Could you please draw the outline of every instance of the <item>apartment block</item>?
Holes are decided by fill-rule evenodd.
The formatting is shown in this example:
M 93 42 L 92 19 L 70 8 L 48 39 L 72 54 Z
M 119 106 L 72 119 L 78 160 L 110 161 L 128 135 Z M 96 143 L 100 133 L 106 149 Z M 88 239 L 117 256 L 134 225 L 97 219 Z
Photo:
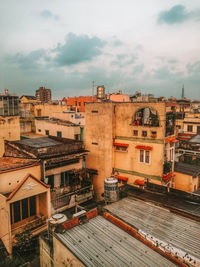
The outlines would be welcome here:
M 166 113 L 165 103 L 154 103 L 150 102 L 138 103 L 90 103 L 86 104 L 85 147 L 91 152 L 86 159 L 86 167 L 96 169 L 98 174 L 94 179 L 94 187 L 97 199 L 101 199 L 104 188 L 104 179 L 112 175 L 116 177 L 120 183 L 127 183 L 134 186 L 144 186 L 146 182 L 169 186 L 174 186 L 173 179 L 175 143 L 177 142 L 174 134 L 175 118 L 173 112 Z

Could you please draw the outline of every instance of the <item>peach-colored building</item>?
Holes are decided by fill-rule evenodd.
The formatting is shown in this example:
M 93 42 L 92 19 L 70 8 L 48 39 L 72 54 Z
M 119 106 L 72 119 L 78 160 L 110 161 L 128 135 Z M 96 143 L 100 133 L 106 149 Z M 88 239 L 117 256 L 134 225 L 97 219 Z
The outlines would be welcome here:
M 174 126 L 175 124 L 173 114 L 166 114 L 166 110 L 165 103 L 115 103 L 87 103 L 86 108 L 85 147 L 91 152 L 86 159 L 86 167 L 96 169 L 99 173 L 94 179 L 94 188 L 96 193 L 97 199 L 101 199 L 104 188 L 104 179 L 114 175 L 118 178 L 119 181 L 127 183 L 134 186 L 143 186 L 148 182 L 174 187 L 173 176 L 175 144 L 177 142 L 174 133 Z
M 109 94 L 106 95 L 106 98 L 114 102 L 130 102 L 130 95 L 124 94 L 123 95 L 121 90 L 119 90 L 119 93 L 115 93 Z
M 16 243 L 15 235 L 21 233 L 27 229 L 31 231 L 32 237 L 47 229 L 47 220 L 50 216 L 50 190 L 49 186 L 41 182 L 41 171 L 40 162 L 36 160 L 13 158 L 5 158 L 0 158 L 0 216 L 1 220 L 0 229 L 0 237 L 8 253 L 12 254 L 12 248 Z
M 200 185 L 199 179 L 200 171 L 200 166 L 190 165 L 192 164 L 188 164 L 181 162 L 177 162 L 179 163 L 175 163 L 175 168 L 174 173 L 175 175 L 174 180 L 175 184 L 175 188 L 183 191 L 190 192 L 194 192 L 198 190 Z

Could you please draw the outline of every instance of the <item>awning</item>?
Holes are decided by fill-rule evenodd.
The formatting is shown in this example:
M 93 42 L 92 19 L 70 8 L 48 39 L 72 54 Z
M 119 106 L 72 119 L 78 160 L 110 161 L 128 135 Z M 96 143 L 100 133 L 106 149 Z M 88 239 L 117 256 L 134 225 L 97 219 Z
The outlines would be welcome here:
M 148 150 L 152 150 L 152 147 L 148 146 L 143 146 L 137 145 L 136 148 L 139 149 Z
M 128 181 L 128 177 L 118 176 L 117 179 L 120 180 L 124 181 Z
M 167 182 L 174 176 L 173 172 L 169 172 L 171 173 L 165 174 L 162 175 L 162 179 L 166 182 Z
M 144 185 L 144 181 L 142 180 L 136 179 L 134 182 L 134 184 L 140 185 Z
M 175 139 L 170 142 L 175 143 L 179 142 L 179 140 Z
M 112 144 L 115 146 L 128 147 L 129 145 L 130 144 L 117 143 Z

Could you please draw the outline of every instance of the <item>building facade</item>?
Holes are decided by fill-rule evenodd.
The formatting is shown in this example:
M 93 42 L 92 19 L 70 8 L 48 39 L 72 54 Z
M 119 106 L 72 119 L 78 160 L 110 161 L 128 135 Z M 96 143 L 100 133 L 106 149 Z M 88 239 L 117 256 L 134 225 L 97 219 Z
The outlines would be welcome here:
M 67 100 L 67 105 L 72 107 L 71 108 L 71 109 L 76 111 L 79 112 L 84 112 L 85 110 L 85 103 L 92 102 L 96 102 L 97 100 L 97 98 L 92 96 L 80 96 L 78 97 L 68 97 Z
M 47 220 L 50 216 L 50 188 L 41 181 L 41 168 L 40 163 L 36 160 L 24 159 L 8 158 L 4 157 L 0 159 L 0 216 L 1 220 L 0 229 L 0 237 L 8 253 L 12 255 L 12 249 L 16 244 L 16 235 L 23 233 L 25 230 L 29 230 L 32 236 L 36 235 L 47 229 Z
M 89 153 L 85 149 L 83 143 L 75 140 L 50 136 L 49 137 L 45 137 L 29 139 L 13 142 L 6 142 L 5 156 L 27 159 L 28 158 L 41 160 L 40 161 L 42 172 L 42 181 L 46 184 L 50 186 L 51 192 L 51 213 L 54 214 L 72 207 L 79 203 L 81 203 L 93 198 L 93 190 L 92 181 L 94 170 L 92 169 L 87 169 L 83 167 L 83 159 Z
M 47 103 L 51 101 L 51 89 L 47 89 L 44 87 L 40 87 L 37 91 L 36 89 L 35 95 L 37 100 L 41 101 L 43 103 Z
M 78 140 L 80 140 L 80 126 L 76 124 L 69 122 L 71 121 L 66 121 L 54 118 L 48 119 L 50 118 L 38 118 L 35 120 L 36 134 L 39 134 L 49 136 L 49 135 L 54 136 L 60 137 L 73 139 Z
M 87 103 L 86 109 L 85 144 L 90 153 L 86 159 L 86 167 L 97 169 L 98 174 L 94 179 L 94 187 L 97 199 L 101 199 L 104 188 L 104 179 L 113 175 L 118 178 L 119 182 L 126 183 L 137 186 L 143 185 L 148 182 L 169 186 L 173 186 L 173 173 L 175 144 L 174 125 L 173 114 L 166 114 L 165 103 L 148 103 Z

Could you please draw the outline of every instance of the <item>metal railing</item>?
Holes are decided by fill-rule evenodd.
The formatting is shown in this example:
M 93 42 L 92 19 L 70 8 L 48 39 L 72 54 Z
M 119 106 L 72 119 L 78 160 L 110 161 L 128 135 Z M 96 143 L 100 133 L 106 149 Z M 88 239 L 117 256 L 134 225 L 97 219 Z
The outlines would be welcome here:
M 11 230 L 12 234 L 14 235 L 14 234 L 23 232 L 27 230 L 33 230 L 42 225 L 45 223 L 46 223 L 46 217 L 44 216 L 40 216 L 36 218 L 32 218 L 34 219 L 30 221 L 25 221 L 24 223 L 17 227 L 13 227 Z
M 61 195 L 51 200 L 51 202 L 55 210 L 56 209 L 70 204 L 71 197 L 75 195 L 75 196 L 78 195 L 84 194 L 91 191 L 92 190 L 92 186 L 89 186 L 85 187 L 75 191 Z

